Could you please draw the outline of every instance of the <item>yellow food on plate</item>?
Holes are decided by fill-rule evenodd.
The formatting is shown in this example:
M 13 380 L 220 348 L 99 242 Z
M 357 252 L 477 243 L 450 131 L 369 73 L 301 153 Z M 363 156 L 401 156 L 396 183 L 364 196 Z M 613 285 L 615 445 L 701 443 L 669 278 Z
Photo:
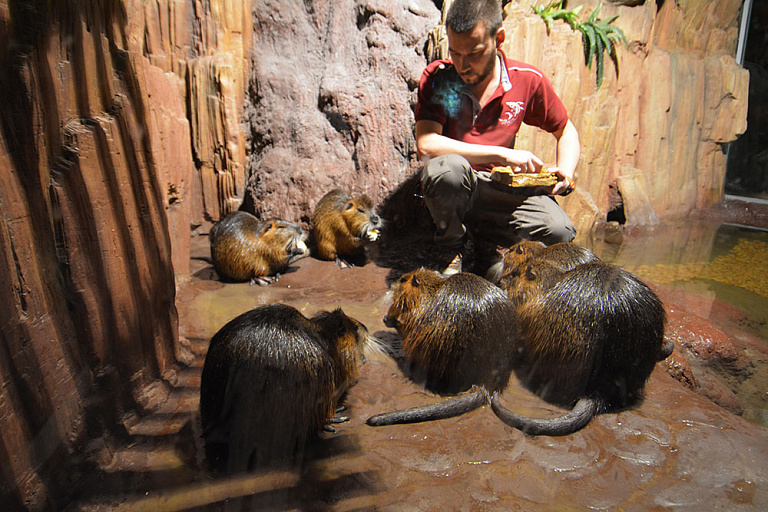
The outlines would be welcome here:
M 512 168 L 508 166 L 504 167 L 493 167 L 491 170 L 491 179 L 496 182 L 512 187 L 552 186 L 558 182 L 558 176 L 550 172 L 546 166 L 542 168 L 539 173 L 524 173 L 520 167 Z

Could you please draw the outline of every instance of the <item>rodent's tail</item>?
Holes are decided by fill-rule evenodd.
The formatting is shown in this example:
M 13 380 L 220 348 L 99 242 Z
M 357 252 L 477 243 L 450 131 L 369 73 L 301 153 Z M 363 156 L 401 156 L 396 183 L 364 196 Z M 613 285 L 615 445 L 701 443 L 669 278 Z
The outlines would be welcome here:
M 569 413 L 556 418 L 546 419 L 536 419 L 519 415 L 510 411 L 501 404 L 498 393 L 494 393 L 491 399 L 491 407 L 494 412 L 505 424 L 518 429 L 529 435 L 563 436 L 576 432 L 588 424 L 598 411 L 599 403 L 597 399 L 589 397 L 580 399 Z
M 366 423 L 371 426 L 379 426 L 397 424 L 413 423 L 450 418 L 461 415 L 476 409 L 488 403 L 488 393 L 481 387 L 473 386 L 469 391 L 437 403 L 431 404 L 375 415 L 369 418 Z

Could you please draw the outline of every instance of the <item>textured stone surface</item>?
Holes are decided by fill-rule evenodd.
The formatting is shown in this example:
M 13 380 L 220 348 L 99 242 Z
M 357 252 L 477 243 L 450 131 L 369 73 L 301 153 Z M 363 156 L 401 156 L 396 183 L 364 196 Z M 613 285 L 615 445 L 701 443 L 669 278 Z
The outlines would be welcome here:
M 0 502 L 9 509 L 51 510 L 79 476 L 84 461 L 109 461 L 146 413 L 167 399 L 170 383 L 179 380 L 177 360 L 192 361 L 186 343 L 177 344 L 175 285 L 189 279 L 189 229 L 214 221 L 244 201 L 254 212 L 306 222 L 314 202 L 334 185 L 382 198 L 416 169 L 411 109 L 427 33 L 441 15 L 430 1 L 337 0 L 295 1 L 162 0 L 107 2 L 0 0 L 0 229 L 0 369 L 0 433 L 4 448 L 0 453 Z M 603 4 L 603 16 L 621 14 L 618 22 L 631 41 L 630 50 L 619 49 L 620 75 L 608 64 L 603 89 L 594 91 L 594 74 L 582 64 L 580 36 L 559 23 L 548 38 L 542 21 L 531 14 L 526 1 L 508 6 L 508 54 L 541 66 L 551 77 L 579 128 L 584 149 L 578 173 L 579 188 L 563 202 L 582 233 L 603 220 L 611 204 L 609 185 L 619 183 L 631 224 L 645 224 L 718 202 L 722 194 L 723 145 L 744 129 L 747 73 L 732 62 L 740 1 L 707 2 L 680 1 Z M 740 365 L 741 344 L 732 359 L 723 342 L 708 346 L 693 336 L 687 356 Z M 742 484 L 728 479 L 721 499 L 763 499 L 745 473 Z M 522 133 L 517 146 L 533 148 L 551 162 L 555 152 L 549 135 Z M 693 379 L 724 403 L 729 399 L 690 360 Z M 525 478 L 523 496 L 536 497 L 538 468 Z M 415 498 L 441 492 L 426 486 L 408 495 Z M 695 491 L 711 482 L 701 474 Z M 585 0 L 585 12 L 598 3 Z
M 507 54 L 543 68 L 564 101 L 580 134 L 582 154 L 576 174 L 578 186 L 590 195 L 602 215 L 610 210 L 609 186 L 627 170 L 642 179 L 632 179 L 634 187 L 621 193 L 638 194 L 625 202 L 645 206 L 627 215 L 629 224 L 653 224 L 658 219 L 683 217 L 693 210 L 718 203 L 722 198 L 725 163 L 722 144 L 735 140 L 746 128 L 749 74 L 734 61 L 740 3 L 733 0 L 721 3 L 688 1 L 663 3 L 657 13 L 658 2 L 645 2 L 635 6 L 602 4 L 600 19 L 620 15 L 614 24 L 623 30 L 629 42 L 629 48 L 618 47 L 618 77 L 612 62 L 606 58 L 604 82 L 600 90 L 595 90 L 594 69 L 590 72 L 584 64 L 580 33 L 572 31 L 565 23 L 554 23 L 551 36 L 547 36 L 544 24 L 531 11 L 526 1 L 511 2 L 506 8 Z M 532 149 L 549 161 L 554 161 L 554 147 L 551 136 L 526 127 L 518 136 L 517 147 Z M 564 207 L 571 216 L 579 218 L 585 215 L 581 202 L 571 197 L 563 200 Z M 599 3 L 595 0 L 568 3 L 570 9 L 583 4 L 582 19 Z
M 245 2 L 161 0 L 142 2 L 52 2 L 0 0 L 0 170 L 0 325 L 2 329 L 0 360 L 0 453 L 0 507 L 4 510 L 53 510 L 79 476 L 85 460 L 108 460 L 116 442 L 124 442 L 127 427 L 168 399 L 169 380 L 177 373 L 175 277 L 189 273 L 189 228 L 219 215 L 242 190 L 244 151 L 239 126 L 248 43 L 242 25 Z M 204 196 L 201 170 L 219 177 Z M 218 47 L 226 50 L 225 56 L 210 57 Z M 190 108 L 199 124 L 190 125 Z
M 254 5 L 253 18 L 255 30 L 246 116 L 248 133 L 248 181 L 245 208 L 264 218 L 275 215 L 305 223 L 316 202 L 332 187 L 341 187 L 352 193 L 367 193 L 376 203 L 415 168 L 412 107 L 416 87 L 425 62 L 422 51 L 428 29 L 439 21 L 439 11 L 427 0 L 400 0 L 392 2 L 377 0 L 320 0 L 309 2 L 292 0 L 284 2 L 258 2 Z

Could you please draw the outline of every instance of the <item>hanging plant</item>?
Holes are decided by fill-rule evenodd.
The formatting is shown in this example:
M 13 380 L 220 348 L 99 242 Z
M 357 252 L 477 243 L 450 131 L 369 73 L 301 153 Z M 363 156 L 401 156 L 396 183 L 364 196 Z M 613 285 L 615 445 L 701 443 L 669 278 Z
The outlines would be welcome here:
M 627 48 L 628 44 L 622 29 L 611 24 L 620 16 L 616 15 L 607 20 L 598 20 L 597 16 L 601 7 L 599 4 L 584 23 L 579 23 L 576 27 L 582 34 L 582 39 L 587 67 L 591 70 L 593 57 L 596 63 L 596 84 L 598 91 L 603 82 L 604 52 L 608 54 L 613 61 L 618 76 L 618 61 L 615 44 L 622 41 Z
M 544 7 L 533 6 L 534 12 L 544 20 L 547 26 L 547 34 L 551 32 L 551 23 L 558 19 L 565 21 L 574 30 L 581 31 L 586 65 L 591 70 L 593 59 L 596 64 L 596 86 L 599 91 L 603 81 L 604 61 L 604 55 L 606 51 L 613 61 L 618 76 L 618 60 L 616 50 L 616 43 L 621 42 L 628 48 L 628 43 L 622 30 L 618 27 L 611 24 L 620 16 L 616 15 L 607 20 L 601 20 L 597 18 L 602 5 L 598 5 L 584 22 L 577 21 L 582 5 L 572 10 L 566 10 L 562 8 L 563 0 L 552 2 Z
M 569 24 L 569 25 L 574 31 L 578 22 L 578 14 L 581 10 L 583 6 L 579 6 L 572 10 L 567 10 L 562 8 L 563 0 L 556 0 L 543 7 L 539 6 L 532 6 L 535 13 L 541 17 L 545 21 L 547 28 L 547 34 L 551 34 L 551 25 L 554 20 L 562 20 Z

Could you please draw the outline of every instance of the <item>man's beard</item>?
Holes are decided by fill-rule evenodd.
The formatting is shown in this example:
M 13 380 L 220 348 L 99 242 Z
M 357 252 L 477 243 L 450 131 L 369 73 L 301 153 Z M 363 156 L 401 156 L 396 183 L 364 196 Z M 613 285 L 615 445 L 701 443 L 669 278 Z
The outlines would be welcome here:
M 485 68 L 477 75 L 461 76 L 462 81 L 469 86 L 474 86 L 480 83 L 485 80 L 488 76 L 492 74 L 494 69 L 497 57 L 496 52 L 494 52 L 493 58 L 489 59 L 489 61 Z

